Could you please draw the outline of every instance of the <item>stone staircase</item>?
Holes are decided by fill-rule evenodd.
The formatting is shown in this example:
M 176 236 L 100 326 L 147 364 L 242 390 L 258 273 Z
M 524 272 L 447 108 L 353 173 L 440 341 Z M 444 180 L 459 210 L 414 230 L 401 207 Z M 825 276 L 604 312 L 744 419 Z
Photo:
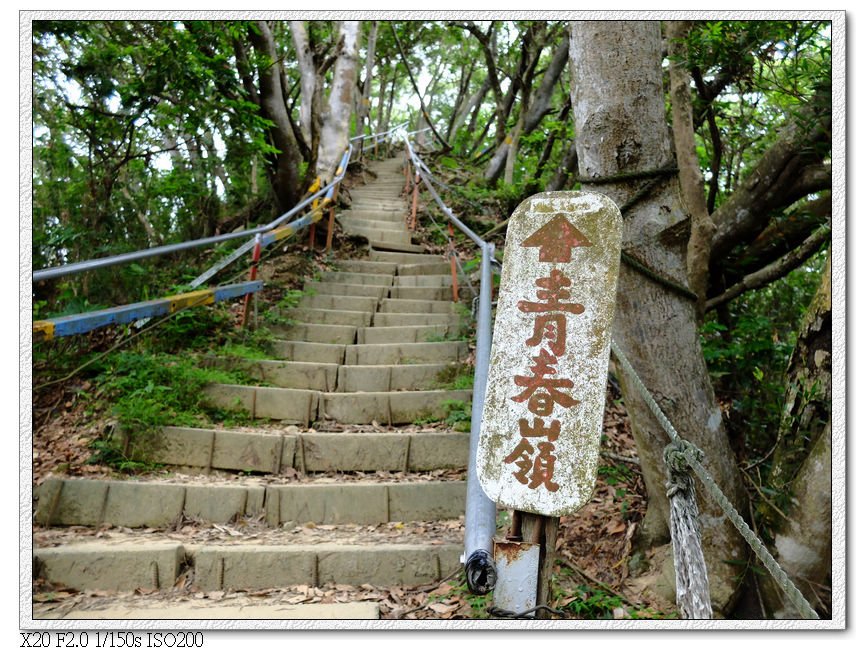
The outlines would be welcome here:
M 143 440 L 124 440 L 127 455 L 170 466 L 171 474 L 128 480 L 50 478 L 35 490 L 34 576 L 49 583 L 97 593 L 139 593 L 131 604 L 106 603 L 83 610 L 34 606 L 34 618 L 377 618 L 375 602 L 312 607 L 276 601 L 238 606 L 233 595 L 294 586 L 352 585 L 413 586 L 440 581 L 460 567 L 465 488 L 461 475 L 468 458 L 468 434 L 422 425 L 446 418 L 451 405 L 471 401 L 471 390 L 443 390 L 442 379 L 468 356 L 467 343 L 455 339 L 461 327 L 460 312 L 451 301 L 449 264 L 412 243 L 406 227 L 399 158 L 373 164 L 378 179 L 352 191 L 352 209 L 338 216 L 346 232 L 366 237 L 371 244 L 368 259 L 344 261 L 304 285 L 304 295 L 296 306 L 281 313 L 292 324 L 271 328 L 277 337 L 274 359 L 230 361 L 266 385 L 211 385 L 205 397 L 215 407 L 244 410 L 275 425 L 257 430 L 166 428 Z M 210 594 L 205 602 L 189 594 Z

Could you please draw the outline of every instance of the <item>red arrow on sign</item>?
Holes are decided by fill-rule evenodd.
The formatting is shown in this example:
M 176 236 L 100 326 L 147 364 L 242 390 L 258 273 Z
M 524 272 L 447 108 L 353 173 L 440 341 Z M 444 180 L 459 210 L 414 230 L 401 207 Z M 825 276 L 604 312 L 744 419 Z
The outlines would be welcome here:
M 563 262 L 571 262 L 572 248 L 593 245 L 561 212 L 542 226 L 523 241 L 519 246 L 526 247 L 539 247 L 539 261 L 548 263 Z

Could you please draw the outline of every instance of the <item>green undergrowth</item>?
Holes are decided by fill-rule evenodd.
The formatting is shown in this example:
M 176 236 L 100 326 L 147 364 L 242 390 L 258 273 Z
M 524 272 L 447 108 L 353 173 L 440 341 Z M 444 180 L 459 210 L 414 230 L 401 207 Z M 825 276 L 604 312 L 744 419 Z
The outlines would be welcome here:
M 440 371 L 436 377 L 437 387 L 443 390 L 464 390 L 473 388 L 474 380 L 474 367 L 468 364 L 453 364 Z
M 589 584 L 582 582 L 572 568 L 559 563 L 553 573 L 552 582 L 553 608 L 563 612 L 565 618 L 588 620 L 631 619 L 669 619 L 675 616 L 647 607 L 629 602 L 622 596 L 603 584 Z

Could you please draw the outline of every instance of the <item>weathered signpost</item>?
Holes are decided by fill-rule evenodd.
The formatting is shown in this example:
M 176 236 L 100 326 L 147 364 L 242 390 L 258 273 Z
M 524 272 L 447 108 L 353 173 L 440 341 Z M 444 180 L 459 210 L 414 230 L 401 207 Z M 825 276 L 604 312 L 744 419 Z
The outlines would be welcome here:
M 584 192 L 552 192 L 535 195 L 520 204 L 509 221 L 476 464 L 480 485 L 489 498 L 514 512 L 509 538 L 495 541 L 496 584 L 494 597 L 495 607 L 514 612 L 526 611 L 550 601 L 548 591 L 559 516 L 577 511 L 589 501 L 594 487 L 603 418 L 611 332 L 620 257 L 622 218 L 616 205 L 604 195 Z

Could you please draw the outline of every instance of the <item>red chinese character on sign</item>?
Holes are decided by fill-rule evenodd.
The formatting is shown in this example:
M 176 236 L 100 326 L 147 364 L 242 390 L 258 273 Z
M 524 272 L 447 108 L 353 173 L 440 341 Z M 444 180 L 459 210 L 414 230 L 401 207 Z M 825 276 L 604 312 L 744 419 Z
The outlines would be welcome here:
M 521 402 L 528 401 L 529 410 L 537 416 L 547 416 L 552 413 L 554 402 L 566 408 L 574 407 L 579 402 L 560 390 L 560 388 L 573 388 L 573 382 L 568 379 L 553 379 L 546 376 L 556 374 L 556 370 L 553 366 L 558 361 L 548 350 L 541 350 L 538 356 L 533 357 L 535 364 L 530 367 L 531 376 L 514 376 L 514 383 L 525 388 L 520 394 L 511 398 L 514 402 Z
M 540 418 L 535 417 L 531 425 L 527 419 L 520 419 L 518 423 L 520 431 L 520 435 L 525 438 L 532 437 L 539 437 L 546 436 L 549 442 L 555 442 L 558 438 L 560 431 L 560 420 L 553 420 L 548 428 L 544 426 L 544 421 Z
M 553 269 L 549 277 L 536 279 L 535 284 L 541 288 L 537 290 L 536 295 L 541 302 L 519 301 L 517 305 L 519 310 L 525 313 L 539 313 L 561 311 L 577 314 L 581 314 L 584 310 L 583 304 L 565 302 L 571 295 L 568 289 L 573 282 L 558 269 Z
M 556 357 L 560 356 L 564 353 L 566 346 L 566 327 L 565 314 L 540 314 L 535 318 L 534 325 L 533 336 L 525 341 L 528 346 L 535 346 L 540 344 L 545 340 L 550 340 L 550 349 Z
M 527 485 L 531 489 L 536 489 L 542 485 L 551 492 L 558 491 L 559 485 L 552 480 L 556 457 L 552 454 L 555 446 L 549 442 L 538 442 L 537 447 L 537 456 L 533 457 L 536 450 L 524 436 L 511 454 L 504 459 L 505 464 L 515 463 L 519 469 L 512 473 L 520 483 Z

